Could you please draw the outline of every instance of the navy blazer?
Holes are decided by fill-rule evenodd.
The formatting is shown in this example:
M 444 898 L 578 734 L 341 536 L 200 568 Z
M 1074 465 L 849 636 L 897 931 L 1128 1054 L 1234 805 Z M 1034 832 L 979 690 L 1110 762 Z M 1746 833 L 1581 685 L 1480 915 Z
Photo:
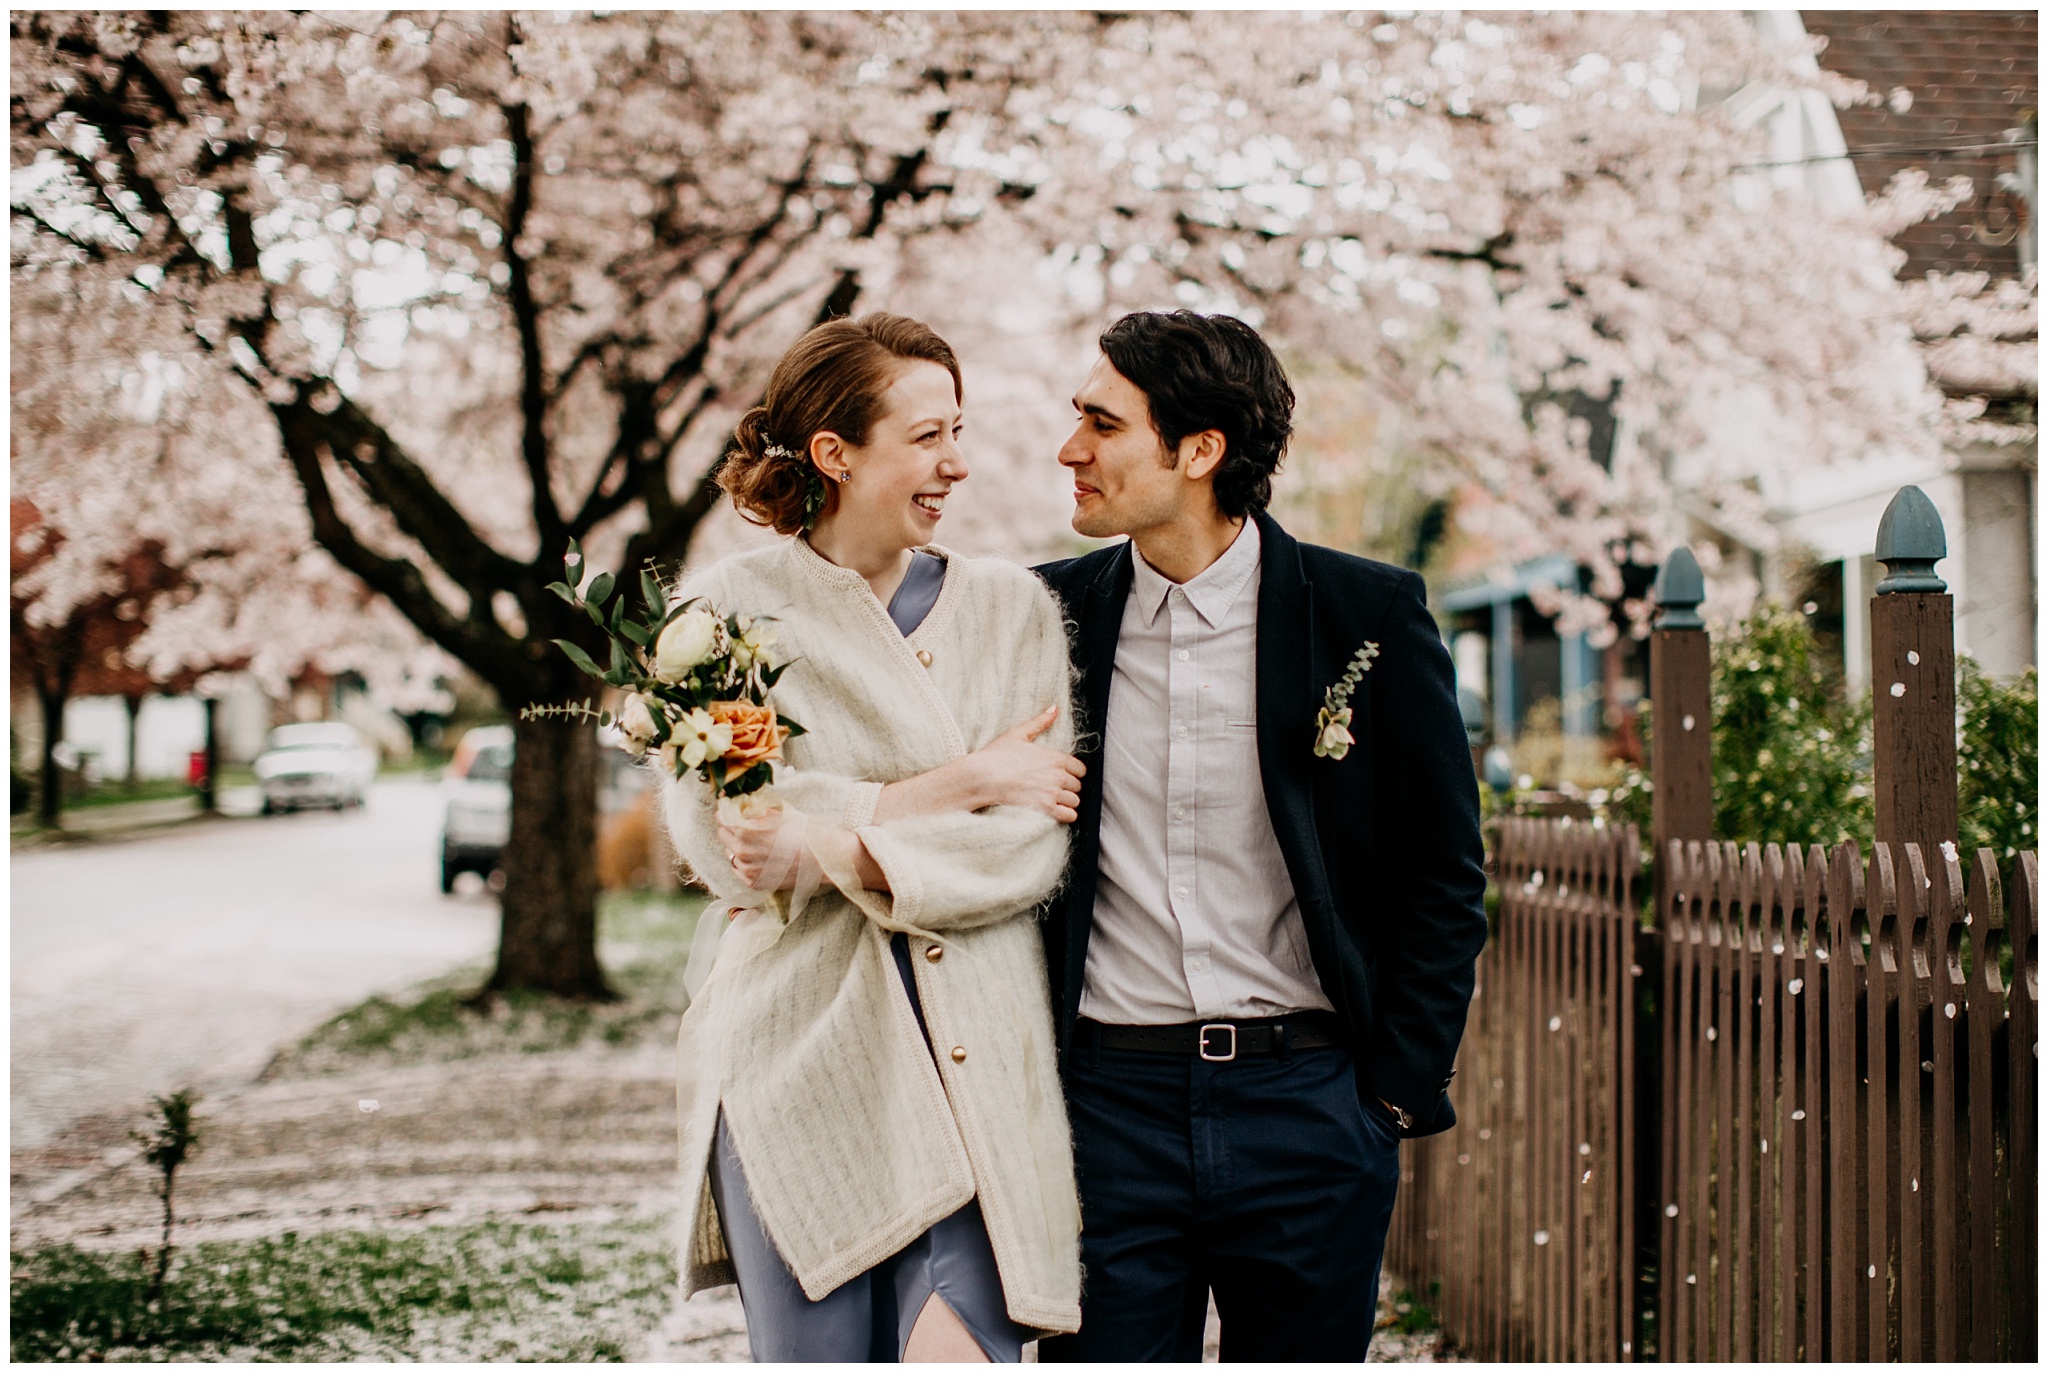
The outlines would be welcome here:
M 1447 1129 L 1456 1121 L 1447 1092 L 1487 929 L 1477 785 L 1456 697 L 1452 666 L 1415 573 L 1298 541 L 1259 511 L 1262 546 L 1256 653 L 1258 754 L 1269 814 L 1295 890 L 1315 971 L 1342 1024 L 1357 1062 L 1360 1091 L 1409 1111 L 1417 1137 Z M 1087 765 L 1067 881 L 1046 907 L 1043 929 L 1062 1061 L 1077 1018 L 1095 900 L 1103 776 L 1102 742 L 1121 622 L 1133 577 L 1128 541 L 1036 569 L 1064 604 L 1077 674 L 1079 754 Z M 1342 760 L 1315 757 L 1316 719 L 1325 693 L 1368 639 L 1380 650 L 1350 701 L 1355 745 Z

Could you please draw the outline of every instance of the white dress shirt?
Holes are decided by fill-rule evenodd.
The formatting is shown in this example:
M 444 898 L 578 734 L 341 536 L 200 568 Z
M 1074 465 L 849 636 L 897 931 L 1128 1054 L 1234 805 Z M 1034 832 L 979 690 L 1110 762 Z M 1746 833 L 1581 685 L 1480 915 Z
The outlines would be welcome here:
M 1258 761 L 1256 643 L 1261 540 L 1255 522 L 1249 520 L 1219 560 L 1182 586 L 1168 581 L 1133 548 L 1134 580 L 1122 618 L 1104 735 L 1099 874 L 1079 1012 L 1100 1023 L 1169 1024 L 1193 1020 L 1268 1017 L 1306 1009 L 1332 1009 L 1312 967 L 1297 901 L 1268 813 Z

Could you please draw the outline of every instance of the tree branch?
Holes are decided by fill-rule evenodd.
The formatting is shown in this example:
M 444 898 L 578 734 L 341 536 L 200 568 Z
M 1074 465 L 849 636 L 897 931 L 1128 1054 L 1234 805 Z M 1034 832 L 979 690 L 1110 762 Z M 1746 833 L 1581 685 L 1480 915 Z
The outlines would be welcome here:
M 392 603 L 435 642 L 480 673 L 502 692 L 516 693 L 527 664 L 517 641 L 491 620 L 488 605 L 477 605 L 475 589 L 467 617 L 458 617 L 435 596 L 418 568 L 407 560 L 378 554 L 367 546 L 337 510 L 322 462 L 323 455 L 333 457 L 335 449 L 327 433 L 332 418 L 319 415 L 302 395 L 286 403 L 271 405 L 287 456 L 304 492 L 316 539 L 343 566 Z
M 540 332 L 539 310 L 533 293 L 531 269 L 519 245 L 533 205 L 534 148 L 527 105 L 516 103 L 502 106 L 514 152 L 513 184 L 505 224 L 505 260 L 509 266 L 508 298 L 519 336 L 521 360 L 522 455 L 532 488 L 532 505 L 543 560 L 563 547 L 565 536 L 562 516 L 551 489 L 546 421 L 548 409 Z

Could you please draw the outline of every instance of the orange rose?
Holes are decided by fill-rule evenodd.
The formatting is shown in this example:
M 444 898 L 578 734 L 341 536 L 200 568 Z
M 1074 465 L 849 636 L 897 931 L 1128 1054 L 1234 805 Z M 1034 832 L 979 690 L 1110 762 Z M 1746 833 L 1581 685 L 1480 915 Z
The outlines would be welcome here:
M 779 725 L 774 708 L 743 701 L 712 702 L 706 709 L 715 723 L 730 726 L 732 734 L 731 745 L 721 758 L 727 777 L 737 777 L 758 763 L 780 759 L 782 745 L 789 732 L 787 727 Z

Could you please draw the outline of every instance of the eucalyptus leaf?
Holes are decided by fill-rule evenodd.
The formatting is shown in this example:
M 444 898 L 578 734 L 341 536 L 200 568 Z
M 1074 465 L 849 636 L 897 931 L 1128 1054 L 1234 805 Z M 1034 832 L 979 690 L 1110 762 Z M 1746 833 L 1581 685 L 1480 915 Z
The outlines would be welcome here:
M 585 651 L 570 641 L 559 639 L 552 640 L 570 659 L 572 663 L 591 676 L 603 679 L 605 675 Z

